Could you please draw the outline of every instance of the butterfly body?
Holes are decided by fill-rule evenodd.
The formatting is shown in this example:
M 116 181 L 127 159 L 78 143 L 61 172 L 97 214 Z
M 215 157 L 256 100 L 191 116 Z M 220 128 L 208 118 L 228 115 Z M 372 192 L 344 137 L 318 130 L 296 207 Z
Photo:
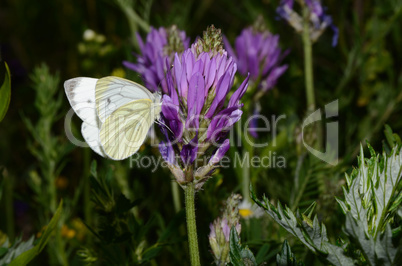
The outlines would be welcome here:
M 114 160 L 122 160 L 137 152 L 140 147 L 145 140 L 148 132 L 154 121 L 159 119 L 161 108 L 161 97 L 159 93 L 153 93 L 141 85 L 122 78 L 112 77 L 108 77 L 97 79 L 80 77 L 68 80 L 64 83 L 65 91 L 71 105 L 76 113 L 83 121 L 81 129 L 82 134 L 85 140 L 94 151 L 104 157 L 110 158 Z

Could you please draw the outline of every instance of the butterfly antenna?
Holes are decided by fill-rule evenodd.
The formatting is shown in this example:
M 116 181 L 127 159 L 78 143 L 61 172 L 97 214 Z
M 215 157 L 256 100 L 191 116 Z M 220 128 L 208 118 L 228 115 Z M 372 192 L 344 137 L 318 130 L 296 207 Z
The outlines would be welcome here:
M 163 126 L 169 130 L 173 135 L 175 133 L 168 127 L 170 126 L 168 126 L 164 123 L 161 121 L 155 120 L 155 123 Z

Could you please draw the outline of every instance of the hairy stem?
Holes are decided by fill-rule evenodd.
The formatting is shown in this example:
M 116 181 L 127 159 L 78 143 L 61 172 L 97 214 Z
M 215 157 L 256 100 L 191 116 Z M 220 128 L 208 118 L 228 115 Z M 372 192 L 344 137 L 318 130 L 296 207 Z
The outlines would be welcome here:
M 196 223 L 195 208 L 195 185 L 189 182 L 185 189 L 185 201 L 186 215 L 187 225 L 188 237 L 190 256 L 192 266 L 196 266 L 201 265 L 200 262 L 198 243 Z

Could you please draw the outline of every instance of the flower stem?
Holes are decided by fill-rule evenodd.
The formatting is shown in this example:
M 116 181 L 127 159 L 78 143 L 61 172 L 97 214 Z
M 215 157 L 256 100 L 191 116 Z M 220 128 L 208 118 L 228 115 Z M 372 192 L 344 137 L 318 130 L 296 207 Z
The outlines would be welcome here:
M 175 181 L 174 183 L 172 180 L 171 185 L 173 200 L 174 208 L 176 213 L 178 213 L 181 209 L 182 208 L 180 198 L 179 186 Z
M 303 10 L 304 20 L 303 31 L 302 40 L 303 38 L 304 55 L 304 59 L 305 67 L 304 65 L 305 75 L 305 84 L 307 100 L 307 107 L 309 111 L 313 111 L 315 108 L 315 100 L 314 89 L 313 76 L 312 53 L 312 43 L 310 38 L 309 11 L 306 5 Z
M 254 148 L 253 144 L 255 140 L 253 139 L 249 133 L 245 130 L 242 135 L 242 141 L 243 149 L 242 153 L 243 157 L 243 165 L 241 166 L 242 170 L 242 195 L 244 200 L 249 201 L 250 201 L 250 192 L 251 172 L 250 174 L 251 169 L 250 167 L 251 159 L 254 155 Z M 244 124 L 243 128 L 246 128 L 246 125 Z M 252 141 L 252 143 L 249 142 Z
M 242 189 L 243 199 L 247 201 L 249 201 L 250 197 L 250 190 L 249 192 L 250 186 L 250 170 L 249 165 L 250 161 L 245 159 L 245 158 L 249 158 L 250 155 L 248 151 L 244 151 L 243 154 L 243 160 L 245 160 L 245 163 L 242 168 Z
M 197 234 L 196 222 L 195 211 L 195 188 L 193 183 L 188 183 L 185 189 L 185 201 L 186 215 L 187 225 L 188 237 L 190 256 L 192 266 L 196 266 L 201 265 L 200 262 L 198 243 Z

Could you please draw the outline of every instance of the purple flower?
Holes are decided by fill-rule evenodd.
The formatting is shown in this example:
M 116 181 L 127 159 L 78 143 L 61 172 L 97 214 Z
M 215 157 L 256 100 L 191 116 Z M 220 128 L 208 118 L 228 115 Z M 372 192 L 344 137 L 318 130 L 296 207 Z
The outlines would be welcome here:
M 182 183 L 185 181 L 183 172 L 180 168 L 176 160 L 176 157 L 175 152 L 173 146 L 169 141 L 165 142 L 161 141 L 159 145 L 159 149 L 162 157 L 167 164 L 168 167 L 177 181 L 177 182 Z
M 244 76 L 249 75 L 250 82 L 255 93 L 254 100 L 258 103 L 259 98 L 275 86 L 279 77 L 287 70 L 288 65 L 281 65 L 282 60 L 288 53 L 288 51 L 282 52 L 282 50 L 279 46 L 279 35 L 273 35 L 266 29 L 264 20 L 259 16 L 254 25 L 243 30 L 240 35 L 236 38 L 234 48 L 232 48 L 228 40 L 224 37 L 224 42 L 229 55 L 230 55 L 235 59 L 239 69 L 239 73 Z M 250 131 L 250 134 L 254 137 L 258 136 L 256 131 Z M 253 118 L 252 122 L 254 127 L 257 120 Z M 256 108 L 254 112 L 257 117 L 259 112 Z M 220 121 L 219 125 L 224 125 L 223 121 Z
M 162 28 L 156 29 L 152 28 L 149 34 L 147 35 L 145 43 L 137 33 L 137 40 L 142 54 L 137 56 L 137 62 L 135 63 L 124 61 L 123 65 L 130 69 L 140 73 L 147 88 L 152 91 L 157 91 L 159 86 L 162 86 L 162 91 L 166 93 L 167 91 L 167 85 L 165 79 L 165 74 L 167 69 L 166 64 L 166 59 L 170 65 L 175 52 L 181 52 L 189 47 L 189 38 L 187 38 L 184 31 L 179 31 L 175 25 L 169 28 Z
M 287 54 L 288 52 L 283 53 L 279 45 L 279 35 L 272 35 L 268 30 L 258 31 L 254 27 L 250 27 L 243 30 L 235 41 L 234 51 L 226 38 L 224 38 L 225 46 L 228 51 L 229 55 L 234 57 L 239 68 L 239 73 L 245 77 L 250 72 L 250 79 L 255 82 L 259 80 L 259 84 L 254 84 L 258 86 L 262 91 L 266 91 L 274 87 L 279 77 L 287 70 L 288 66 L 286 65 L 280 65 L 282 60 Z
M 226 139 L 222 144 L 216 151 L 214 155 L 213 155 L 209 161 L 209 164 L 213 165 L 218 163 L 223 157 L 229 149 L 230 148 L 230 144 L 229 139 Z
M 162 141 L 159 145 L 159 149 L 162 157 L 167 163 L 172 165 L 176 165 L 176 161 L 174 149 L 173 149 L 172 145 L 169 144 L 171 143 L 166 143 Z
M 320 0 L 304 0 L 304 3 L 308 9 L 309 13 L 310 27 L 310 37 L 313 42 L 317 41 L 328 26 L 333 30 L 334 34 L 332 40 L 332 46 L 336 46 L 338 38 L 338 29 L 333 23 L 331 16 L 324 14 L 325 7 L 324 9 L 322 5 Z M 280 4 L 277 10 L 278 15 L 287 21 L 296 31 L 301 33 L 303 30 L 303 18 L 297 13 L 293 10 L 294 0 L 281 0 Z
M 226 105 L 229 93 L 233 85 L 235 74 L 237 70 L 237 66 L 233 58 L 228 56 L 222 45 L 222 39 L 220 31 L 211 26 L 204 34 L 204 39 L 200 39 L 180 55 L 176 53 L 172 65 L 172 69 L 167 71 L 166 76 L 167 93 L 163 96 L 161 117 L 163 126 L 162 130 L 165 134 L 167 140 L 173 145 L 175 150 L 181 157 L 180 165 L 184 172 L 189 171 L 196 171 L 191 174 L 185 174 L 189 178 L 195 178 L 186 182 L 195 182 L 197 190 L 204 184 L 214 168 L 229 148 L 229 142 L 226 137 L 233 124 L 239 120 L 242 114 L 240 101 L 248 86 L 248 77 L 233 94 Z M 208 151 L 216 152 L 211 163 L 194 169 L 192 164 Z M 206 171 L 197 171 L 202 169 Z
M 227 265 L 230 261 L 229 255 L 230 247 L 229 243 L 230 241 L 230 232 L 232 227 L 236 228 L 237 234 L 241 234 L 241 226 L 238 205 L 241 199 L 241 196 L 237 194 L 233 194 L 226 200 L 225 207 L 221 216 L 217 218 L 214 222 L 210 224 L 210 233 L 208 237 L 209 241 L 215 261 L 216 265 Z

